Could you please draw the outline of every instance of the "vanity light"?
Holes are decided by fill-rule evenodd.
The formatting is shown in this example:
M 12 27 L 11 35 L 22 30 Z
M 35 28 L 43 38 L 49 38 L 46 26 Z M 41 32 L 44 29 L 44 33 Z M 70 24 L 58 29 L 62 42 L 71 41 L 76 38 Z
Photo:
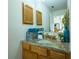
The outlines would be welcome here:
M 54 8 L 54 6 L 51 6 L 51 8 Z

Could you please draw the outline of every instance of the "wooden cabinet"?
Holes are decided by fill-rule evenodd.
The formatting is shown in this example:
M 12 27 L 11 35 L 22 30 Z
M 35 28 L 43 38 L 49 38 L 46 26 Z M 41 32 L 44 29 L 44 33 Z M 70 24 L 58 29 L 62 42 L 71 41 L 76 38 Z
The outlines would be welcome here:
M 56 50 L 45 48 L 41 46 L 33 45 L 29 43 L 30 44 L 23 42 L 22 43 L 22 59 L 70 59 L 70 54 L 69 53 L 61 52 Z
M 61 53 L 56 51 L 50 50 L 47 52 L 50 54 L 48 54 L 50 58 L 55 59 L 65 59 L 65 53 Z
M 36 46 L 32 45 L 31 47 L 31 51 L 32 51 L 38 54 L 39 55 L 47 56 L 47 49 L 39 47 L 40 46 Z
M 23 53 L 23 59 L 37 59 L 37 54 L 34 53 L 27 50 L 24 50 Z
M 71 58 L 70 54 L 71 56 L 70 52 L 69 54 L 66 54 L 66 59 L 71 59 Z
M 22 43 L 22 59 L 37 59 L 37 54 L 30 51 L 30 46 L 31 48 L 30 44 Z
M 22 48 L 25 49 L 29 50 L 30 48 L 30 44 L 22 43 Z

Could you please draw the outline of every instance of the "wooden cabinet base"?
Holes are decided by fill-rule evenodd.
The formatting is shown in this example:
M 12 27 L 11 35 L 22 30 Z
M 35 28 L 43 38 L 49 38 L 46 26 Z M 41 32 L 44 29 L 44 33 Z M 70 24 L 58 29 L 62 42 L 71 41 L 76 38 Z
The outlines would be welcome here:
M 47 48 L 41 47 L 43 46 L 38 46 L 25 43 L 22 43 L 22 59 L 70 59 L 70 54 L 65 53 L 64 51 L 64 53 L 51 49 L 53 50 L 51 50 Z

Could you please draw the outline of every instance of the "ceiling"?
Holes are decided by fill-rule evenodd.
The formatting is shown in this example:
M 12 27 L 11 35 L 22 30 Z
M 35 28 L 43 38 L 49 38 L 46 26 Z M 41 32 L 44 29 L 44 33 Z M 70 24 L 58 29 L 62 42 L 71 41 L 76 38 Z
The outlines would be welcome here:
M 45 4 L 50 8 L 54 10 L 65 9 L 67 8 L 67 0 L 43 0 L 42 2 Z M 54 6 L 54 8 L 53 8 L 50 6 Z

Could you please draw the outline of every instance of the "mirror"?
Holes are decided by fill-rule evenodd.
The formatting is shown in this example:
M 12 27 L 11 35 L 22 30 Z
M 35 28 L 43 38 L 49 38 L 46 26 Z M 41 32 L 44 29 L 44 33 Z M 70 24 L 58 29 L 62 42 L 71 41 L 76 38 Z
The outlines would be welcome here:
M 56 23 L 59 23 L 59 28 L 61 32 L 64 25 L 63 26 L 62 19 L 64 15 L 66 10 L 69 8 L 67 7 L 67 0 L 23 0 L 24 5 L 27 5 L 30 6 L 30 8 L 33 8 L 32 13 L 33 13 L 32 18 L 30 20 L 32 20 L 32 22 L 29 23 L 34 23 L 32 25 L 36 26 L 36 27 L 43 27 L 46 32 L 51 32 L 54 31 L 54 26 Z M 42 17 L 39 16 L 39 17 L 37 17 L 37 11 L 41 12 L 42 13 Z M 42 20 L 41 21 L 39 20 L 39 18 L 41 19 L 42 18 Z M 37 21 L 40 21 L 40 22 L 37 23 Z M 41 14 L 38 14 L 38 15 L 41 15 Z M 41 24 L 41 25 L 38 25 L 38 24 Z M 30 16 L 29 16 L 30 17 Z M 38 18 L 38 19 L 37 18 Z

